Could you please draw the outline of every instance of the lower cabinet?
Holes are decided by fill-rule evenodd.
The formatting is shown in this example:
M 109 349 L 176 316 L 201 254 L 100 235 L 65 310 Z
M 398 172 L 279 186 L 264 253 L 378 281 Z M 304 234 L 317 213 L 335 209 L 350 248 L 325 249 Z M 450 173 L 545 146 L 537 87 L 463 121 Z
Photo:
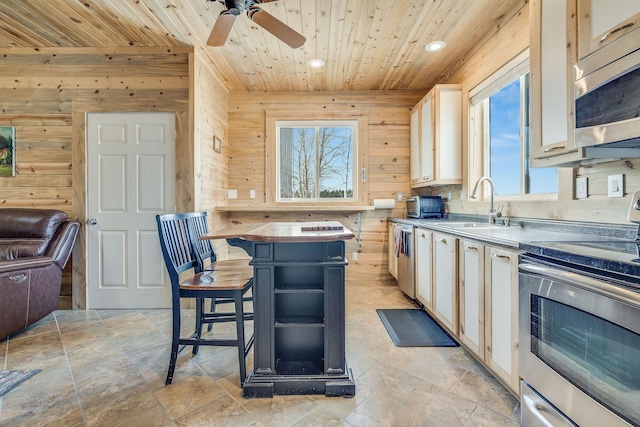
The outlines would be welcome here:
M 485 251 L 485 345 L 485 363 L 493 372 L 500 379 L 517 394 L 519 394 L 518 348 L 519 348 L 518 331 L 518 251 L 491 247 L 487 247 Z
M 515 394 L 519 396 L 518 340 L 518 250 L 492 246 L 475 241 L 416 227 L 416 253 L 415 260 L 417 291 L 417 298 L 429 313 L 454 336 L 506 386 Z
M 460 299 L 459 326 L 459 339 L 479 360 L 484 361 L 485 311 L 485 245 L 473 241 L 461 240 L 460 245 L 459 291 Z
M 457 248 L 458 238 L 445 234 L 433 233 L 433 267 L 434 293 L 433 297 L 434 303 L 432 312 L 437 319 L 456 336 L 458 335 L 458 299 Z
M 417 227 L 415 233 L 415 263 L 416 297 L 423 305 L 428 312 L 433 312 L 433 286 L 432 263 L 432 232 L 426 229 Z
M 518 251 L 485 245 L 471 240 L 460 240 L 459 315 L 459 341 L 481 361 L 507 386 L 516 394 L 519 394 L 518 349 Z

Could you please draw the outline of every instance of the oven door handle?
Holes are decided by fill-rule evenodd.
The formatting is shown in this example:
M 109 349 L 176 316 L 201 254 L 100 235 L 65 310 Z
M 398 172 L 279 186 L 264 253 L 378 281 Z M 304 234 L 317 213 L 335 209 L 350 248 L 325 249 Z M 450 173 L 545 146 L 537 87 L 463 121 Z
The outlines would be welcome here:
M 609 284 L 609 283 L 586 276 L 538 264 L 528 263 L 523 263 L 519 265 L 521 271 L 532 273 L 536 275 L 544 276 L 553 279 L 560 280 L 584 289 L 626 302 L 640 306 L 640 294 L 624 288 L 625 287 Z

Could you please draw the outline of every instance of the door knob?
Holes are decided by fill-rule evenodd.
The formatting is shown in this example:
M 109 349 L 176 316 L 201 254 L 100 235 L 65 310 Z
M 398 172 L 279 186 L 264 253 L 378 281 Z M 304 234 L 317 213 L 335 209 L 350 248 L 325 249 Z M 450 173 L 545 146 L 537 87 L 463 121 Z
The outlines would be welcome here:
M 98 221 L 96 220 L 98 219 L 92 218 L 88 218 L 90 219 L 86 219 L 88 220 L 86 221 L 88 225 L 96 225 Z

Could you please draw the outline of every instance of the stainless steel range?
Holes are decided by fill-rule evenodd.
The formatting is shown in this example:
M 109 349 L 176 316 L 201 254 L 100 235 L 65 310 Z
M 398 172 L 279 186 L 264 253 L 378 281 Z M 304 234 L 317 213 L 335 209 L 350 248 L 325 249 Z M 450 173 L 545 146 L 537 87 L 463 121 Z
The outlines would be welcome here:
M 640 426 L 640 264 L 637 241 L 603 240 L 598 242 L 540 242 L 523 246 L 527 253 L 521 257 L 519 278 L 520 294 L 520 362 L 522 418 L 522 426 L 541 426 L 578 425 L 582 427 L 597 426 Z M 640 220 L 639 193 L 635 193 L 629 218 L 633 221 Z

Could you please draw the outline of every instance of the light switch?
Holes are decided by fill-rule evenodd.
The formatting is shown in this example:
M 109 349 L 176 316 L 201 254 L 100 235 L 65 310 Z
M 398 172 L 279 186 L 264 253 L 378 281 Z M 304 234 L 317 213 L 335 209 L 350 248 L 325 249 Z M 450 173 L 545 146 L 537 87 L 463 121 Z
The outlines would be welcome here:
M 576 178 L 576 182 L 575 197 L 578 199 L 584 199 L 588 197 L 588 184 L 587 177 L 579 177 L 581 178 Z
M 624 178 L 624 174 L 620 174 L 616 175 L 612 175 L 608 176 L 608 197 L 623 197 L 624 193 L 624 184 L 623 180 Z
M 237 190 L 233 189 L 235 190 L 228 190 L 228 199 L 237 199 Z
M 251 189 L 253 190 L 250 190 L 249 198 L 250 197 L 252 199 L 254 199 L 256 197 L 256 193 L 255 190 Z

